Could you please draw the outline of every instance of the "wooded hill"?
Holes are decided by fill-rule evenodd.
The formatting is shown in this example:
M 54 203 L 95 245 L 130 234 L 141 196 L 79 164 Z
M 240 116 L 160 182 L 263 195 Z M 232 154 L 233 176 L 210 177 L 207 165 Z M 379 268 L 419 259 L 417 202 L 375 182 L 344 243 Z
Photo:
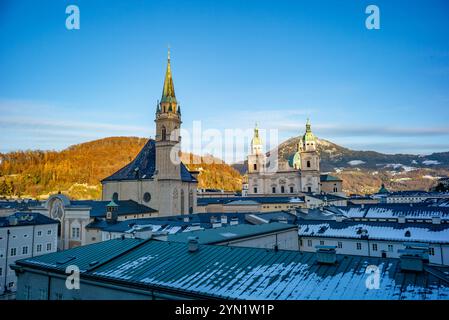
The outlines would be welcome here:
M 132 161 L 147 141 L 147 139 L 134 137 L 111 137 L 72 146 L 62 151 L 49 151 L 33 150 L 12 152 L 0 155 L 0 196 L 17 196 L 39 198 L 45 198 L 49 194 L 61 191 L 76 199 L 99 199 L 101 195 L 101 188 L 100 181 Z M 241 190 L 241 176 L 236 170 L 224 163 L 211 164 L 205 163 L 187 165 L 190 170 L 199 170 L 199 188 L 214 188 L 236 191 Z

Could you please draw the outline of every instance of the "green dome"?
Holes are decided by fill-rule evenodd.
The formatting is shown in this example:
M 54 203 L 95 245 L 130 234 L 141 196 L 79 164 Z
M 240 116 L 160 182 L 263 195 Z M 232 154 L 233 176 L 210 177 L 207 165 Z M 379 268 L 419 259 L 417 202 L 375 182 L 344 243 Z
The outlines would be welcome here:
M 310 141 L 315 141 L 316 139 L 316 138 L 313 133 L 312 134 L 310 121 L 311 120 L 307 119 L 306 127 L 306 131 L 303 137 L 303 141 L 305 142 Z

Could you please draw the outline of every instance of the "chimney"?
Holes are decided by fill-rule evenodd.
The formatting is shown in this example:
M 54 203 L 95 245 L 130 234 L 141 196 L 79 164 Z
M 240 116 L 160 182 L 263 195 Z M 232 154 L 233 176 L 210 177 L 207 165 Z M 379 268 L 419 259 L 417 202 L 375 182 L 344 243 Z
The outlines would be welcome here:
M 8 218 L 8 221 L 9 225 L 14 226 L 12 225 L 16 225 L 18 224 L 18 220 L 17 216 L 13 214 L 14 215 L 10 215 Z
M 188 251 L 192 253 L 195 252 L 197 252 L 199 250 L 199 246 L 198 241 L 196 237 L 189 237 L 188 240 Z
M 232 217 L 230 221 L 230 225 L 237 225 L 239 224 L 239 220 L 238 217 Z
M 213 217 L 215 216 L 211 217 L 210 221 L 212 225 L 212 228 L 217 228 L 222 226 L 221 222 L 215 217 Z
M 432 219 L 432 224 L 441 224 L 441 217 L 439 216 L 433 216 Z
M 286 217 L 279 217 L 278 220 L 279 223 L 283 223 L 287 224 L 288 222 Z
M 405 215 L 401 215 L 399 216 L 398 217 L 398 223 L 404 223 L 406 222 L 406 218 Z
M 406 249 L 402 250 L 398 250 L 398 253 L 400 253 L 400 267 L 402 271 L 415 272 L 422 272 L 424 268 L 424 251 L 425 250 L 408 248 L 406 246 Z
M 222 215 L 221 218 L 221 224 L 227 224 L 227 220 L 228 220 L 226 215 Z
M 317 252 L 316 250 L 317 262 L 320 264 L 335 264 L 337 261 L 336 250 L 336 246 L 316 246 Z

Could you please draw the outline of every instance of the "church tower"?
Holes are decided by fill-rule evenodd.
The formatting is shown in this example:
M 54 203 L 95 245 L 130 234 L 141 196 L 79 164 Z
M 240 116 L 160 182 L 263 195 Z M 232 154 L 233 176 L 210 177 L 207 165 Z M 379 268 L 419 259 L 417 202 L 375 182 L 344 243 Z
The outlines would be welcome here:
M 248 158 L 248 173 L 255 173 L 264 172 L 265 167 L 266 157 L 263 151 L 262 141 L 259 135 L 258 125 L 256 124 L 253 137 L 251 141 L 251 152 Z
M 317 140 L 313 133 L 312 133 L 310 121 L 311 120 L 307 119 L 306 127 L 306 131 L 301 140 L 302 142 L 302 148 L 298 147 L 300 156 L 301 166 L 300 164 L 301 172 L 301 188 L 303 192 L 309 192 L 320 193 L 320 162 L 319 155 L 317 149 Z
M 156 121 L 155 149 L 156 147 L 155 175 L 155 179 L 157 187 L 157 194 L 159 206 L 158 209 L 160 216 L 172 215 L 181 213 L 184 200 L 181 193 L 183 191 L 179 188 L 182 184 L 181 175 L 181 163 L 179 158 L 180 148 L 180 135 L 179 131 L 181 123 L 181 111 L 176 99 L 170 64 L 170 51 L 168 51 L 168 59 L 161 101 L 157 103 L 155 123 Z
M 157 178 L 159 181 L 164 180 L 181 180 L 180 169 L 179 152 L 180 136 L 179 131 L 181 123 L 181 111 L 176 99 L 170 64 L 170 51 L 168 51 L 168 60 L 162 95 L 161 101 L 157 103 L 156 114 L 156 134 L 155 138 L 156 144 L 156 162 Z

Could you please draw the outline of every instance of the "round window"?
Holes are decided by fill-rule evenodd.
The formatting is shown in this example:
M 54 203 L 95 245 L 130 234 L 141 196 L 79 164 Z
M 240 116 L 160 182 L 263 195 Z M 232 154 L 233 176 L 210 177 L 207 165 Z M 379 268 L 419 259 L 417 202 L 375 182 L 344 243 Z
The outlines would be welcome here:
M 145 202 L 150 202 L 151 198 L 151 197 L 150 193 L 147 192 L 145 193 L 143 198 Z

